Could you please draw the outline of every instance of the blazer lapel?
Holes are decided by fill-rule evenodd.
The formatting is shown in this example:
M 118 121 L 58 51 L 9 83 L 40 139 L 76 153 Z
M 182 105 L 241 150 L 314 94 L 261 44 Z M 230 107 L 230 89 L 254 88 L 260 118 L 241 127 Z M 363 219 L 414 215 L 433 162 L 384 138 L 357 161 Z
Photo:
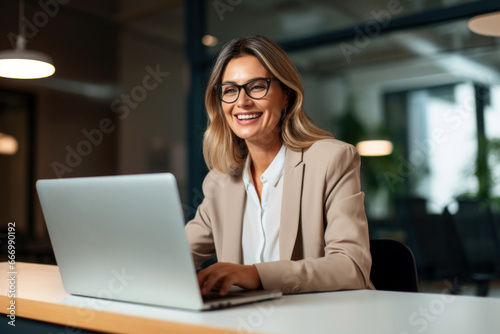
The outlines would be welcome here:
M 223 249 L 224 255 L 223 257 L 224 261 L 235 263 L 243 263 L 242 250 L 242 234 L 243 216 L 246 199 L 246 192 L 244 184 L 241 177 L 231 177 L 231 181 L 228 186 L 232 188 L 225 193 L 229 195 L 225 202 L 227 205 L 227 215 L 223 218 L 227 220 L 224 225 L 224 244 Z
M 298 232 L 300 214 L 303 174 L 304 165 L 302 161 L 303 150 L 297 151 L 287 149 L 285 161 L 285 165 L 283 187 L 279 236 L 279 251 L 281 260 L 287 260 L 291 259 Z

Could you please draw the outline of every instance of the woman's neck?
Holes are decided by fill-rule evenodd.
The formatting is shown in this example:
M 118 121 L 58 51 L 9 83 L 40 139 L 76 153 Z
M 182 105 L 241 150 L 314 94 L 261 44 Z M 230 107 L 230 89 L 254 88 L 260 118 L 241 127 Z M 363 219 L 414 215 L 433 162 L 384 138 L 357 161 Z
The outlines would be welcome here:
M 251 143 L 247 143 L 248 150 L 251 157 L 252 164 L 252 168 L 254 176 L 258 178 L 265 172 L 276 156 L 281 148 L 282 144 L 279 138 L 276 140 L 266 145 L 252 145 Z

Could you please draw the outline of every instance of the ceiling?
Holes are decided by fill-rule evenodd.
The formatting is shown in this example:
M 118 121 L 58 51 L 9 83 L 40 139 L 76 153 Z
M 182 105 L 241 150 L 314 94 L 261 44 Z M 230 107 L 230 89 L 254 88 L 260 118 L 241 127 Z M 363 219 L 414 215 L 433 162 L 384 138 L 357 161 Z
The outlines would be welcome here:
M 328 0 L 231 0 L 206 0 L 207 24 L 207 33 L 218 38 L 220 44 L 206 50 L 214 56 L 224 43 L 237 36 L 261 34 L 279 42 L 294 40 L 354 27 L 363 27 L 368 22 L 376 20 L 382 23 L 393 19 L 437 9 L 446 9 L 452 6 L 481 1 L 477 0 L 402 0 L 398 1 L 372 0 L 333 1 Z M 409 30 L 388 33 L 372 39 L 356 53 L 346 51 L 346 47 L 353 46 L 354 40 L 290 53 L 300 70 L 318 73 L 337 73 L 358 68 L 387 64 L 396 61 L 420 60 L 431 61 L 441 68 L 452 67 L 478 73 L 490 72 L 500 77 L 499 38 L 481 36 L 473 33 L 468 29 L 466 19 Z M 73 0 L 67 4 L 67 10 L 101 19 L 119 27 L 122 31 L 164 46 L 168 48 L 173 47 L 183 50 L 185 39 L 184 0 L 118 0 L 112 1 L 84 0 Z M 455 58 L 452 62 L 448 61 L 451 55 Z
M 408 0 L 395 1 L 379 0 L 360 0 L 342 1 L 320 0 L 260 0 L 242 1 L 233 1 L 236 5 L 217 10 L 214 1 L 207 1 L 207 10 L 209 19 L 208 32 L 214 35 L 222 41 L 226 41 L 235 36 L 251 33 L 265 35 L 274 40 L 281 41 L 300 38 L 350 27 L 373 20 L 384 12 L 390 15 L 389 19 L 441 8 L 446 8 L 459 4 L 475 2 L 475 0 L 418 0 L 414 1 Z
M 183 47 L 185 36 L 184 32 L 185 28 L 184 19 L 184 0 L 143 0 L 139 1 L 133 0 L 73 0 L 61 6 L 61 10 L 72 15 L 105 21 L 110 25 L 118 27 L 124 32 L 134 34 L 140 38 L 148 39 L 155 43 L 165 44 L 168 47 Z M 39 6 L 36 0 L 26 0 L 27 4 L 34 6 Z
M 362 68 L 406 61 L 424 61 L 442 70 L 476 80 L 500 82 L 500 38 L 482 36 L 472 33 L 467 26 L 467 20 L 459 20 L 412 29 L 387 33 L 356 44 L 356 40 L 349 40 L 325 46 L 291 52 L 292 59 L 302 72 L 323 73 L 340 73 Z M 333 32 L 344 29 L 365 29 L 367 22 L 378 21 L 380 25 L 391 20 L 411 15 L 476 2 L 480 0 L 430 0 L 412 1 L 362 0 L 340 1 L 316 0 L 256 0 L 234 2 L 240 4 L 224 11 L 218 10 L 213 6 L 208 6 L 208 32 L 219 39 L 219 45 L 211 50 L 214 55 L 223 43 L 237 36 L 255 34 L 261 34 L 279 42 L 285 42 Z M 392 3 L 400 4 L 392 7 Z

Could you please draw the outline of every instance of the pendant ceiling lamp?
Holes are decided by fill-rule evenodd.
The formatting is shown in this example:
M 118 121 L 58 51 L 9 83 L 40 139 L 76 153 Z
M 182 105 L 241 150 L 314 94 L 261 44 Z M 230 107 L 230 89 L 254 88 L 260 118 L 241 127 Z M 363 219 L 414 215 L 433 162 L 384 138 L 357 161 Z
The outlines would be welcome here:
M 24 26 L 22 20 L 24 13 L 24 0 L 20 0 L 19 21 L 19 34 L 16 42 L 16 46 L 15 50 L 4 51 L 0 52 L 0 77 L 23 79 L 33 79 L 42 78 L 50 76 L 55 72 L 55 68 L 50 57 L 43 53 L 26 49 L 27 40 L 24 36 Z
M 500 37 L 500 11 L 491 13 L 480 15 L 473 17 L 469 20 L 468 25 L 469 29 L 477 34 L 489 36 Z

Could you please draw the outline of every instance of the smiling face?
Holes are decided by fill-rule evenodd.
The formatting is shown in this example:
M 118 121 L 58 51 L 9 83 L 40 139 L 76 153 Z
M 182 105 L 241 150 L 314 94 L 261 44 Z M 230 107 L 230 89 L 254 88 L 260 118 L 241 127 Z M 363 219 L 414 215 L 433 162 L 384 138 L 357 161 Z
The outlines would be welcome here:
M 223 111 L 227 121 L 233 132 L 240 138 L 245 140 L 248 145 L 254 145 L 264 147 L 269 147 L 275 145 L 280 145 L 279 124 L 282 110 L 287 106 L 287 96 L 281 87 L 279 81 L 271 81 L 268 93 L 264 98 L 256 100 L 249 97 L 243 88 L 241 88 L 238 99 L 232 103 L 221 102 Z M 245 56 L 233 59 L 228 62 L 222 76 L 222 84 L 230 83 L 232 84 L 243 85 L 257 78 L 271 78 L 272 76 L 255 56 L 245 55 Z M 252 84 L 248 84 L 247 89 L 251 89 Z M 257 87 L 253 89 L 261 89 Z

